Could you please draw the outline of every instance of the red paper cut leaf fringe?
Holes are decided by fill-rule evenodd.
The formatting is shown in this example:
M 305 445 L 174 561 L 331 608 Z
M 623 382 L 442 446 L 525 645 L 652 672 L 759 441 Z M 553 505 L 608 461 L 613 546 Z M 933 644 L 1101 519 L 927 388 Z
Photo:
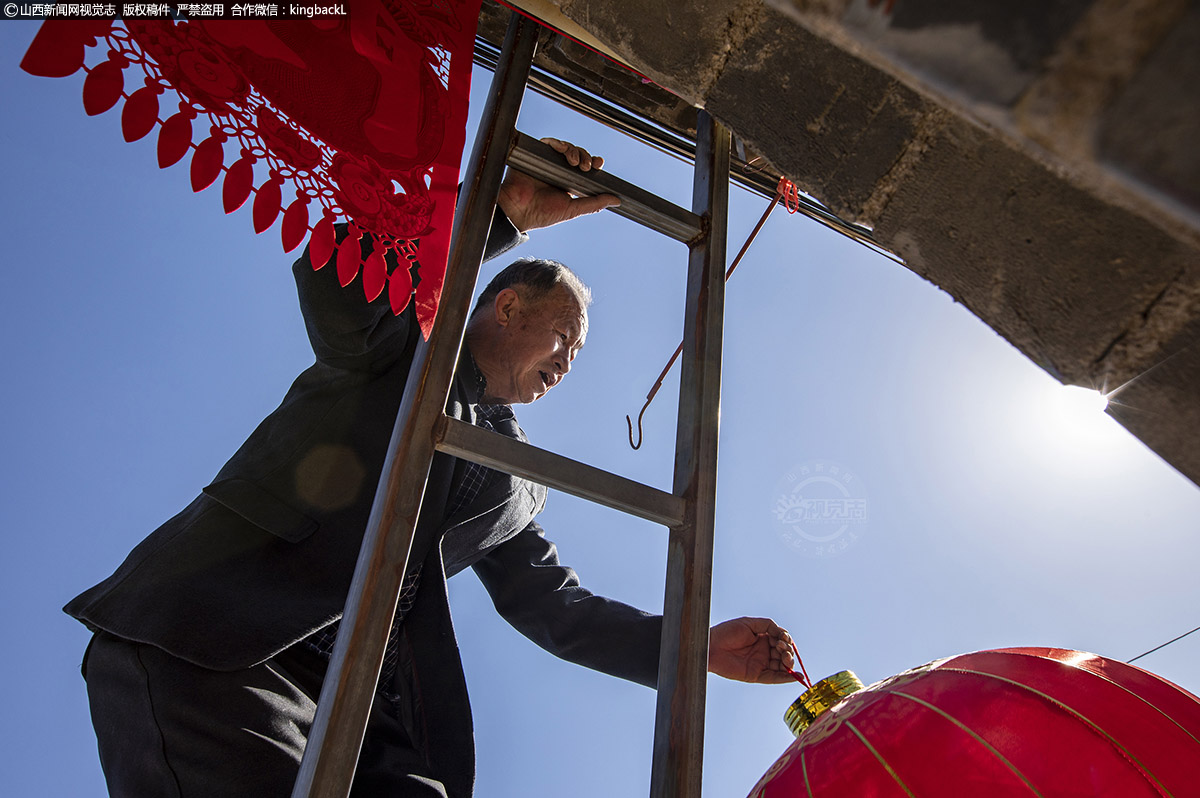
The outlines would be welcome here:
M 68 77 L 83 67 L 87 48 L 96 44 L 98 38 L 105 36 L 113 26 L 113 20 L 49 20 L 42 25 L 22 60 L 20 67 L 29 74 L 44 77 Z
M 414 292 L 417 314 L 423 335 L 427 339 L 431 332 L 434 317 L 440 296 L 444 274 L 432 275 L 426 275 L 422 272 L 422 277 Z
M 253 159 L 248 156 L 244 156 L 232 165 L 227 171 L 222 190 L 222 194 L 224 209 L 227 214 L 235 211 L 245 203 L 253 188 Z
M 255 234 L 260 234 L 272 226 L 280 213 L 282 198 L 282 179 L 274 175 L 257 189 L 252 210 Z
M 122 129 L 125 140 L 129 142 L 139 140 L 149 134 L 154 128 L 158 120 L 158 95 L 161 90 L 153 86 L 146 86 L 129 97 L 122 112 Z
M 365 299 L 369 302 L 374 301 L 382 292 L 388 280 L 385 255 L 377 247 L 365 260 L 362 267 L 362 282 Z
M 165 121 L 160 130 L 157 148 L 158 161 L 160 168 L 166 168 L 180 161 L 187 153 L 191 145 L 192 129 L 192 113 L 182 110 Z
M 338 250 L 336 272 L 344 287 L 361 271 L 366 302 L 377 300 L 386 286 L 391 309 L 398 314 L 414 303 L 418 325 L 428 338 L 444 279 L 465 128 L 474 35 L 481 0 L 355 0 L 353 20 L 326 23 L 287 21 L 49 20 L 42 25 L 20 64 L 27 73 L 47 77 L 66 77 L 84 69 L 83 104 L 88 116 L 103 114 L 125 99 L 121 117 L 122 136 L 132 143 L 160 128 L 155 152 L 161 169 L 180 163 L 194 146 L 189 170 L 192 190 L 200 193 L 224 176 L 221 194 L 226 214 L 237 210 L 254 194 L 252 221 L 255 234 L 266 231 L 282 217 L 280 240 L 286 253 L 308 241 L 312 268 L 321 269 Z M 178 112 L 160 121 L 160 94 L 173 89 L 179 97 Z M 127 96 L 124 89 L 125 68 L 145 77 L 145 85 Z M 340 217 L 350 221 L 352 233 L 340 247 L 335 242 L 334 221 Z M 207 115 L 209 136 L 193 146 L 193 119 Z M 87 67 L 88 47 L 107 47 L 106 59 Z M 224 143 L 231 139 L 240 159 L 226 168 Z M 294 185 L 296 198 L 283 210 L 284 183 Z M 369 234 L 373 248 L 364 260 L 359 238 Z M 315 198 L 319 219 L 310 231 L 310 204 Z M 387 253 L 396 253 L 398 265 L 388 274 Z M 267 174 L 255 189 L 255 163 Z M 410 47 L 403 57 L 388 48 Z M 415 292 L 413 269 L 422 275 Z M 419 262 L 415 238 L 422 241 Z M 373 87 L 352 92 L 345 87 Z
M 199 192 L 209 187 L 218 177 L 222 169 L 224 156 L 222 143 L 223 137 L 216 134 L 204 140 L 197 148 L 192 158 L 190 174 L 192 187 L 194 192 Z
M 392 272 L 389 278 L 388 292 L 389 303 L 394 314 L 398 315 L 403 312 L 409 303 L 413 293 L 412 277 L 407 261 L 401 259 L 399 264 Z
M 335 246 L 335 237 L 333 219 L 329 216 L 324 216 L 313 229 L 309 245 L 309 257 L 314 270 L 318 270 L 328 263 Z
M 86 113 L 90 116 L 98 115 L 111 109 L 121 98 L 123 90 L 123 66 L 112 59 L 98 65 L 89 72 L 83 87 L 83 102 Z
M 338 247 L 337 270 L 339 282 L 343 288 L 349 285 L 357 275 L 361 264 L 361 233 L 352 225 L 349 233 Z
M 288 207 L 284 214 L 284 218 L 281 228 L 281 241 L 284 252 L 290 252 L 300 245 L 308 231 L 308 207 L 309 201 L 308 197 L 301 196 Z

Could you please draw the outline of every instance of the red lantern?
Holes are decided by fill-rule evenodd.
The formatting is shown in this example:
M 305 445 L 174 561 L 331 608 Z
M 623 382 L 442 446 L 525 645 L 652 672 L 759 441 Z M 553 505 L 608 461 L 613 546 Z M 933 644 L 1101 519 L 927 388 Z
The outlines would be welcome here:
M 792 705 L 785 717 L 798 738 L 751 791 L 750 798 L 965 798 L 1033 797 L 1192 798 L 1200 795 L 1200 699 L 1174 684 L 1134 666 L 1083 652 L 1044 648 L 1016 648 L 977 652 L 940 660 L 864 688 L 849 671 L 819 682 Z

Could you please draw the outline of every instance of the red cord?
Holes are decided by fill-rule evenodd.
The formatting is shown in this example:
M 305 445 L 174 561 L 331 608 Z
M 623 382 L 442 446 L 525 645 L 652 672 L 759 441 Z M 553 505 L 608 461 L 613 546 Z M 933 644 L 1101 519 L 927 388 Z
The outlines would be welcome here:
M 813 686 L 805 668 L 794 641 L 792 641 L 791 646 L 795 656 L 796 664 L 799 668 L 799 672 L 793 669 L 789 669 L 789 674 L 805 687 L 809 689 Z
M 729 278 L 761 227 L 767 216 L 776 203 L 782 203 L 792 215 L 799 209 L 800 202 L 799 191 L 792 182 L 781 176 L 777 188 L 777 192 L 763 217 L 728 270 L 725 279 Z M 645 82 L 654 82 L 638 71 L 615 59 L 609 55 L 549 25 L 544 21 L 502 0 L 497 0 L 498 3 L 521 15 L 534 20 L 579 45 L 596 53 L 620 67 L 629 71 L 641 78 Z M 812 683 L 807 673 L 794 641 L 791 644 L 799 670 L 788 669 L 788 673 L 806 688 L 811 689 Z M 682 349 L 682 343 L 647 398 L 647 407 L 652 400 L 668 370 Z M 630 423 L 630 442 L 636 450 L 640 444 L 640 433 L 638 445 L 633 445 L 632 434 L 632 422 L 627 418 Z M 641 432 L 641 414 L 637 423 Z
M 790 214 L 796 213 L 800 206 L 800 193 L 794 183 L 781 176 L 777 188 L 777 197 L 781 197 L 785 206 Z

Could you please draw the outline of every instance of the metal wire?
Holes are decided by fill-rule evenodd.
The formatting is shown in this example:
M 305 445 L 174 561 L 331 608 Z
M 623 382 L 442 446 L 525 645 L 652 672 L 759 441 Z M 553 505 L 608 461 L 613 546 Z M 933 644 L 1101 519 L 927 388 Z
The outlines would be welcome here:
M 1197 631 L 1200 631 L 1200 627 L 1197 627 L 1152 649 L 1136 656 L 1129 660 L 1127 660 L 1127 664 L 1130 664 L 1139 659 L 1157 651 Z
M 633 436 L 633 423 L 630 416 L 626 416 L 629 433 L 630 446 L 635 450 L 639 449 L 643 439 L 642 418 L 661 386 L 671 368 L 682 353 L 684 344 L 681 342 L 665 366 L 648 394 L 637 420 L 638 437 L 635 443 Z M 777 190 L 771 201 L 727 270 L 724 279 L 728 281 L 776 206 L 784 196 L 786 186 L 792 185 L 782 177 L 778 183 Z
M 538 93 L 678 160 L 692 164 L 695 158 L 695 143 L 689 138 L 636 115 L 610 101 L 589 92 L 535 66 L 527 86 Z M 876 244 L 869 229 L 842 219 L 805 194 L 797 197 L 798 212 L 846 236 L 877 253 L 903 266 L 903 259 Z M 743 188 L 766 198 L 774 196 L 779 177 L 735 156 L 731 162 L 730 179 Z M 487 40 L 477 37 L 474 58 L 474 63 L 493 71 L 500 51 Z

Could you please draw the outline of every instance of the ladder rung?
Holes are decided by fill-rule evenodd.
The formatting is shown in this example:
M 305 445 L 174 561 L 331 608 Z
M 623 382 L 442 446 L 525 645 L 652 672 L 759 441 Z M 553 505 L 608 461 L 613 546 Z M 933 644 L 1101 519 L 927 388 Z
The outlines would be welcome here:
M 435 436 L 437 450 L 530 480 L 669 527 L 677 527 L 682 521 L 684 502 L 677 496 L 457 419 L 443 415 L 437 425 Z
M 603 171 L 582 172 L 568 164 L 564 156 L 545 143 L 518 131 L 507 162 L 511 167 L 544 181 L 582 196 L 592 196 L 605 193 L 617 195 L 621 200 L 621 205 L 610 209 L 614 212 L 679 241 L 690 244 L 701 236 L 703 229 L 700 217 L 637 186 Z

